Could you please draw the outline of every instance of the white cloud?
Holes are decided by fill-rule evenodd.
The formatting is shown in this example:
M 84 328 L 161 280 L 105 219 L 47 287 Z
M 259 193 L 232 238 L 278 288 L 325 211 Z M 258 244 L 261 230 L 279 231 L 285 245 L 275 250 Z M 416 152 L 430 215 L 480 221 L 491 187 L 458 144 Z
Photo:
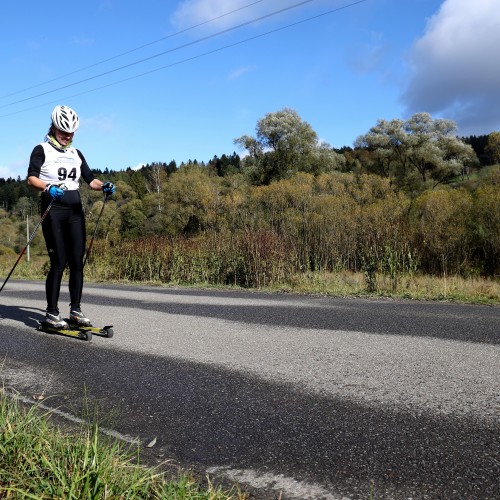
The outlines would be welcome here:
M 498 62 L 498 53 L 500 45 L 500 12 L 498 0 L 445 0 L 436 14 L 429 19 L 426 32 L 414 45 L 410 54 L 411 76 L 407 87 L 401 98 L 409 114 L 425 111 L 455 121 L 459 129 L 459 134 L 464 136 L 485 134 L 500 129 L 500 66 Z

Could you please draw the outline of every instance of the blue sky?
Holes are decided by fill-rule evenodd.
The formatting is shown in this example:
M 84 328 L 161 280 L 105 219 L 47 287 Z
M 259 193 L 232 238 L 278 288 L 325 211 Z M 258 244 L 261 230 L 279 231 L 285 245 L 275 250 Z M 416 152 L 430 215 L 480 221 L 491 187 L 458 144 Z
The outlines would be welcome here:
M 119 170 L 157 161 L 209 161 L 212 157 L 239 151 L 232 141 L 243 134 L 254 135 L 257 121 L 268 113 L 288 107 L 294 110 L 314 128 L 320 139 L 335 147 L 349 146 L 380 119 L 408 118 L 416 112 L 428 112 L 435 118 L 447 118 L 457 122 L 459 136 L 482 135 L 500 129 L 500 65 L 498 61 L 500 42 L 500 11 L 497 0 L 285 0 L 194 0 L 174 1 L 88 0 L 84 2 L 48 3 L 32 0 L 25 2 L 5 2 L 0 23 L 0 80 L 0 177 L 25 177 L 30 151 L 42 140 L 50 124 L 50 114 L 55 104 L 65 104 L 76 109 L 82 122 L 74 141 L 92 168 Z

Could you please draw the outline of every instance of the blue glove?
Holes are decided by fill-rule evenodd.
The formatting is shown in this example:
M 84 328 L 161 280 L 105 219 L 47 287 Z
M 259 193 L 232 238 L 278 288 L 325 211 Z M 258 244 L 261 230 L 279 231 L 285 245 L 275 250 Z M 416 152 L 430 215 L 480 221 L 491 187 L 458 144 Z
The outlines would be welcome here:
M 52 199 L 56 199 L 56 200 L 60 199 L 64 196 L 64 192 L 59 185 L 51 184 L 50 184 L 45 187 L 44 191 L 48 193 L 51 197 Z
M 107 182 L 103 184 L 102 189 L 105 195 L 110 196 L 114 194 L 116 189 L 114 184 L 110 182 Z

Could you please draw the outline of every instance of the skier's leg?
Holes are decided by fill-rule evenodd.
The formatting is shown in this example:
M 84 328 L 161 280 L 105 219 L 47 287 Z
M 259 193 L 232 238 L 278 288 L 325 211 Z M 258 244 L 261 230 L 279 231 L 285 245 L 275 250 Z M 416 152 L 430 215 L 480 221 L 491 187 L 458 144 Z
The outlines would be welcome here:
M 86 236 L 84 212 L 80 208 L 76 208 L 69 221 L 67 234 L 69 251 L 68 260 L 70 271 L 69 285 L 70 297 L 70 318 L 71 322 L 83 325 L 89 325 L 90 321 L 81 311 L 80 307 L 83 288 L 83 261 L 85 250 L 85 240 Z
M 60 318 L 58 304 L 61 282 L 67 260 L 62 223 L 63 218 L 63 214 L 54 207 L 43 222 L 42 228 L 50 261 L 50 269 L 46 279 L 45 290 L 46 288 L 47 310 L 46 320 L 57 327 L 64 327 L 68 325 Z

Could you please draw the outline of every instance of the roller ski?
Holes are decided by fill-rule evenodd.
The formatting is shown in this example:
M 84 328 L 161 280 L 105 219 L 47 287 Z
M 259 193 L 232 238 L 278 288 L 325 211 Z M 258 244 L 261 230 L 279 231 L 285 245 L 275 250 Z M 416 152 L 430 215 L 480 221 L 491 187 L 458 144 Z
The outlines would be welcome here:
M 75 327 L 82 331 L 99 335 L 104 336 L 109 338 L 113 336 L 113 325 L 104 326 L 103 328 L 95 327 L 92 325 L 90 320 L 82 313 L 81 309 L 77 308 L 70 311 L 69 322 L 70 327 L 75 328 Z
M 54 334 L 58 334 L 78 338 L 87 341 L 91 341 L 93 334 L 109 338 L 113 337 L 113 325 L 105 326 L 101 328 L 92 326 L 90 320 L 83 315 L 80 310 L 75 310 L 71 312 L 68 320 L 62 318 L 58 315 L 47 313 L 44 321 L 41 322 L 38 329 L 47 333 Z

